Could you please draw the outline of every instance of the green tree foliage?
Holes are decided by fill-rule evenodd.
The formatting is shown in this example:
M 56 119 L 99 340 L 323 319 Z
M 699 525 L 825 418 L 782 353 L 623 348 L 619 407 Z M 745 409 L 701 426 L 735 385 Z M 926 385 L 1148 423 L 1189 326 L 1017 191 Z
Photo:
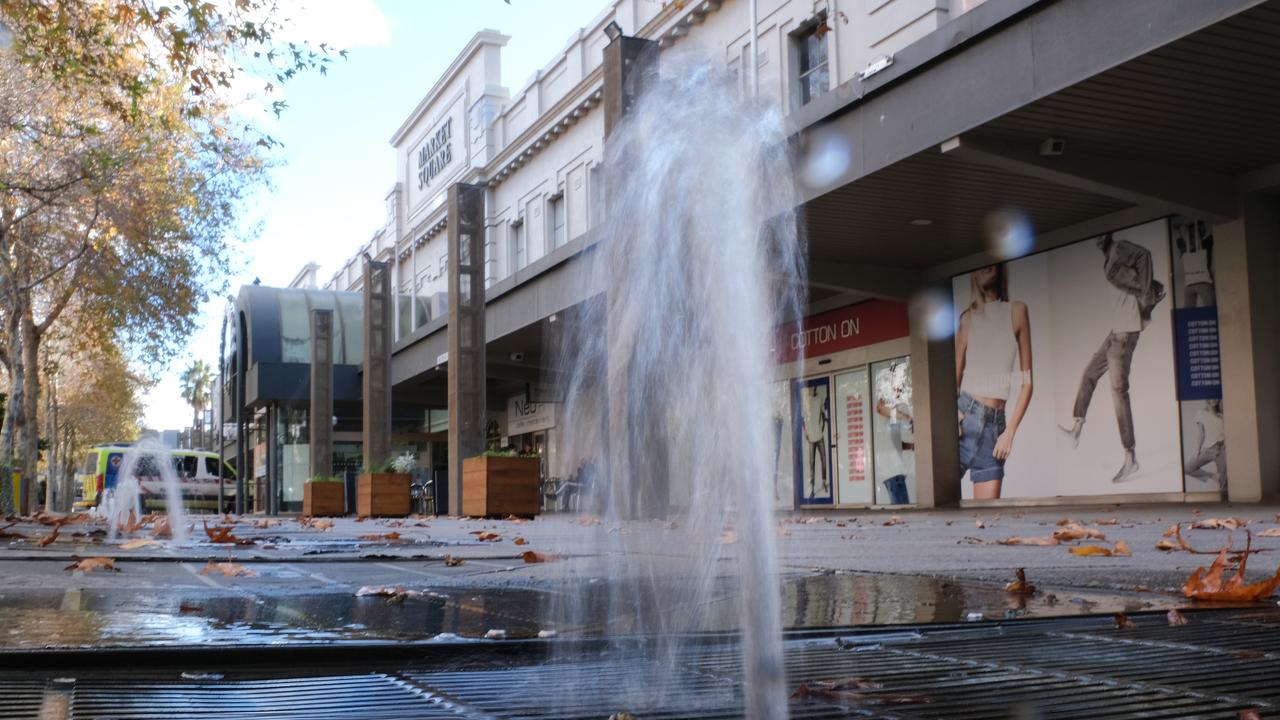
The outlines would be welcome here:
M 0 0 L 0 24 L 10 42 L 0 49 L 0 361 L 7 372 L 11 406 L 0 432 L 0 514 L 7 512 L 9 474 L 2 467 L 13 457 L 24 473 L 33 476 L 38 462 L 41 344 L 70 311 L 78 324 L 122 343 L 124 356 L 163 364 L 190 336 L 200 305 L 225 287 L 229 261 L 226 239 L 237 231 L 242 200 L 263 177 L 272 141 L 234 112 L 227 92 L 239 77 L 262 77 L 265 90 L 307 68 L 324 69 L 329 48 L 275 40 L 283 27 L 275 0 L 231 0 L 227 2 L 132 0 Z
M 190 364 L 182 374 L 180 380 L 182 398 L 193 408 L 193 422 L 191 426 L 193 446 L 199 446 L 200 440 L 194 436 L 201 424 L 200 419 L 201 413 L 209 407 L 214 378 L 211 367 L 204 360 L 198 359 Z

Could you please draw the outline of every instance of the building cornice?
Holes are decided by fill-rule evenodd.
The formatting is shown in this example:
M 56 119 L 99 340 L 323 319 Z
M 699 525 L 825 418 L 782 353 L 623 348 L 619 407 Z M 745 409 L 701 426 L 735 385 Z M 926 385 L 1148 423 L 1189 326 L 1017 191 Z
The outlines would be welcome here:
M 405 121 L 396 131 L 390 139 L 391 145 L 396 146 L 402 141 L 412 127 L 425 115 L 428 108 L 437 100 L 440 93 L 455 79 L 467 62 L 485 45 L 505 46 L 510 38 L 494 30 L 483 30 L 476 33 L 419 103 Z
M 538 154 L 561 134 L 583 117 L 602 100 L 603 67 L 599 66 L 590 73 L 536 122 L 503 149 L 486 168 L 487 185 L 491 188 L 497 187 L 512 173 Z

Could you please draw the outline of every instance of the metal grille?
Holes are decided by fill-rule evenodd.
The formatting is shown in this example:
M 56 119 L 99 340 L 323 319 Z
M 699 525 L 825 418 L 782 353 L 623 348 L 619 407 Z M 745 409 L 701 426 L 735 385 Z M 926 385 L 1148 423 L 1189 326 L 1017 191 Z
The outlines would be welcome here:
M 1191 625 L 1168 628 L 1163 615 L 1135 615 L 1136 630 L 1117 630 L 1110 617 L 851 631 L 837 636 L 792 638 L 786 646 L 787 687 L 858 676 L 881 687 L 842 695 L 791 700 L 791 718 L 881 717 L 886 718 L 1236 718 L 1240 709 L 1255 708 L 1264 716 L 1275 714 L 1280 697 L 1280 610 L 1190 612 Z M 377 648 L 298 648 L 295 658 L 256 668 L 238 667 L 232 679 L 183 679 L 157 662 L 149 667 L 4 671 L 0 680 L 0 720 L 24 718 L 118 718 L 122 720 L 197 718 L 243 719 L 256 718 L 484 718 L 560 720 L 605 718 L 624 710 L 639 720 L 735 718 L 742 715 L 741 659 L 730 644 L 705 638 L 664 662 L 643 661 L 587 645 L 557 661 L 547 661 L 547 642 L 518 642 L 431 648 L 413 661 L 366 661 L 359 672 L 308 668 L 308 661 L 379 657 Z M 22 667 L 14 657 L 0 656 L 6 667 Z M 75 682 L 51 679 L 73 673 Z

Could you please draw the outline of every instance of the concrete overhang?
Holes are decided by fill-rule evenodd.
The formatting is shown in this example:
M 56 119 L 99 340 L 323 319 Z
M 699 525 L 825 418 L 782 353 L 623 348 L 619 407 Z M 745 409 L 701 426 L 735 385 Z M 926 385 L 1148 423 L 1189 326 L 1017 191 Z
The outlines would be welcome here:
M 893 65 L 857 91 L 844 87 L 794 119 L 807 124 L 797 138 L 801 151 L 822 142 L 848 154 L 845 170 L 826 182 L 804 187 L 802 215 L 808 227 L 813 275 L 830 286 L 884 293 L 899 284 L 928 279 L 926 270 L 990 251 L 990 221 L 1010 212 L 1027 221 L 1038 237 L 1105 217 L 1132 219 L 1182 211 L 1221 221 L 1238 215 L 1240 193 L 1280 183 L 1280 82 L 1280 1 L 1210 0 L 1199 2 L 1072 0 L 990 0 L 898 54 Z M 1062 141 L 1061 154 L 1041 145 L 1051 138 Z

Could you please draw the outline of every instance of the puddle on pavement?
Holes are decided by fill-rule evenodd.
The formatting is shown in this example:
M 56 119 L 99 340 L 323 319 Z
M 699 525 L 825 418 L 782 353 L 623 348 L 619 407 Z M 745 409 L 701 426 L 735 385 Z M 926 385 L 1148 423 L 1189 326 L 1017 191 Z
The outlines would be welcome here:
M 598 634 L 606 629 L 625 633 L 637 614 L 655 613 L 662 586 L 636 597 L 625 616 L 612 615 L 608 582 L 596 582 L 551 590 L 443 588 L 400 600 L 356 596 L 351 592 L 291 595 L 205 595 L 189 592 L 143 596 L 119 590 L 70 590 L 65 593 L 5 593 L 0 596 L 0 615 L 8 620 L 0 634 L 0 649 L 326 643 L 361 641 L 428 641 L 440 635 L 480 638 L 492 629 L 504 630 L 509 638 L 536 637 L 540 630 L 556 629 L 561 636 Z M 1193 606 L 1181 598 L 1156 594 L 1061 591 L 1050 588 L 1030 598 L 1011 595 L 995 584 L 900 575 L 835 574 L 787 579 L 783 587 L 784 626 L 788 629 L 924 623 L 950 623 L 981 618 L 991 620 L 1132 612 Z M 731 630 L 736 626 L 736 598 L 727 592 L 695 612 L 705 631 Z M 576 592 L 585 621 L 577 627 L 557 627 L 549 621 L 557 594 Z

